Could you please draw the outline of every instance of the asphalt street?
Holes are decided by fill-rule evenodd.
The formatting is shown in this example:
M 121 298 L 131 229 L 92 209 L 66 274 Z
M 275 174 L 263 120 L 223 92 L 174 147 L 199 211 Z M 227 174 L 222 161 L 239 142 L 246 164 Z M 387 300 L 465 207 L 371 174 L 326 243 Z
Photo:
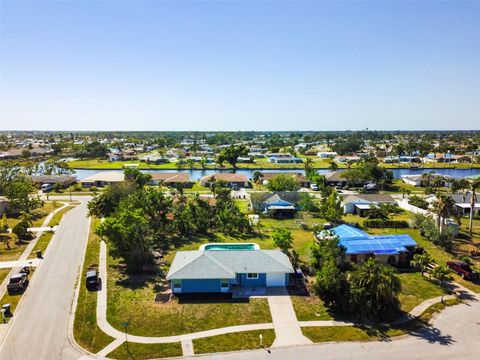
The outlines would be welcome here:
M 52 239 L 42 264 L 35 272 L 34 278 L 25 294 L 20 307 L 15 313 L 4 343 L 0 351 L 0 359 L 16 360 L 63 359 L 76 359 L 83 355 L 70 344 L 68 337 L 68 328 L 78 271 L 82 263 L 86 241 L 88 234 L 88 223 L 86 202 L 87 198 L 78 197 L 77 200 L 82 200 L 82 204 L 69 211 L 64 215 L 60 227 Z

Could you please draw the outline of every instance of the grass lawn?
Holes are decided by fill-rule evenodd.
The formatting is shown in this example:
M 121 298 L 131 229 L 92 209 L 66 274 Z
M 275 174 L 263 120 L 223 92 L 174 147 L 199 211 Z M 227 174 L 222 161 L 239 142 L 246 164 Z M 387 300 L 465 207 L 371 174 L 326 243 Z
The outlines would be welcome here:
M 107 355 L 108 358 L 123 360 L 124 359 L 131 359 L 140 360 L 156 358 L 179 357 L 183 355 L 181 345 L 179 342 L 174 343 L 156 344 L 146 344 L 132 343 L 128 342 L 130 343 L 125 343 Z
M 242 212 L 247 214 L 250 213 L 249 205 L 249 201 L 245 199 L 236 199 L 234 200 L 237 205 Z
M 15 310 L 18 305 L 23 294 L 28 288 L 28 286 L 26 287 L 24 291 L 12 294 L 9 294 L 7 290 L 4 295 L 0 300 L 0 305 L 6 304 L 10 304 L 11 306 L 11 313 L 14 314 Z M 28 279 L 31 279 L 35 269 L 33 266 L 30 273 L 28 276 Z
M 414 273 L 405 273 L 399 274 L 402 286 L 402 289 L 399 298 L 401 305 L 401 309 L 406 312 L 408 312 L 421 303 L 426 300 L 446 294 L 446 291 L 439 287 L 436 282 L 430 281 L 423 276 L 418 272 Z
M 251 299 L 247 302 L 233 301 L 213 301 L 204 300 L 181 302 L 176 298 L 167 303 L 154 302 L 155 296 L 158 291 L 157 285 L 161 280 L 163 276 L 150 274 L 124 275 L 117 262 L 109 258 L 108 277 L 108 298 L 107 317 L 112 326 L 122 330 L 122 322 L 129 321 L 130 334 L 146 336 L 168 336 L 200 331 L 236 325 L 272 322 L 267 299 Z
M 324 304 L 322 300 L 317 296 L 312 293 L 311 296 L 307 296 L 291 295 L 292 302 L 298 321 L 305 321 L 328 320 L 333 320 L 334 318 L 330 313 L 328 308 Z
M 73 208 L 77 206 L 75 205 L 69 205 L 64 208 L 60 210 L 56 213 L 54 215 L 50 221 L 48 225 L 49 226 L 55 226 L 59 225 L 64 214 Z
M 195 354 L 213 353 L 231 351 L 236 351 L 260 348 L 260 343 L 259 336 L 262 335 L 263 339 L 263 347 L 267 348 L 271 346 L 275 338 L 274 330 L 271 329 L 267 330 L 262 330 L 248 331 L 236 333 L 222 335 L 204 338 L 193 340 L 194 350 Z
M 1 262 L 6 261 L 13 261 L 18 259 L 21 255 L 30 242 L 28 241 L 20 241 L 14 242 L 11 239 L 9 243 L 11 248 L 7 248 L 5 243 L 3 240 L 0 244 L 0 260 Z
M 36 258 L 36 251 L 38 250 L 42 250 L 42 254 L 44 254 L 47 247 L 54 234 L 53 232 L 49 231 L 43 233 L 37 242 L 34 248 L 28 257 L 28 259 Z
M 34 219 L 32 223 L 32 227 L 38 227 L 42 226 L 45 219 L 53 210 L 62 206 L 64 205 L 58 201 L 46 201 L 43 206 L 32 211 L 32 213 L 34 217 Z
M 401 325 L 388 327 L 388 326 L 377 327 L 357 326 L 353 326 L 337 327 L 333 326 L 319 327 L 302 327 L 303 334 L 315 343 L 339 341 L 356 341 L 387 340 L 392 337 L 404 335 L 410 332 L 416 332 L 422 326 L 428 325 L 434 315 L 445 308 L 459 303 L 455 298 L 444 302 L 435 304 L 426 309 L 417 319 Z
M 98 352 L 115 339 L 106 334 L 97 326 L 96 315 L 97 292 L 88 292 L 82 282 L 80 288 L 74 323 L 74 336 L 76 341 L 84 348 L 94 353 Z M 83 281 L 83 275 L 88 267 L 93 264 L 98 264 L 99 250 L 99 238 L 94 234 L 94 230 L 99 223 L 99 219 L 93 218 L 88 241 L 84 263 L 82 272 L 78 281 Z
M 0 284 L 2 283 L 8 274 L 11 270 L 11 268 L 3 268 L 1 269 L 0 270 Z

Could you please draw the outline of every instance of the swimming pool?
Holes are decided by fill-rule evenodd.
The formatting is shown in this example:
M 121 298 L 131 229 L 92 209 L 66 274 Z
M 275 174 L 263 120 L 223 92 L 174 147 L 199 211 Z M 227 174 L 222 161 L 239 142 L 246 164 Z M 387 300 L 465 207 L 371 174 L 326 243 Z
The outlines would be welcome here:
M 208 243 L 210 244 L 205 244 L 200 246 L 199 250 L 208 251 L 234 251 L 243 250 L 241 251 L 250 250 L 256 250 L 260 249 L 259 245 L 254 243 Z

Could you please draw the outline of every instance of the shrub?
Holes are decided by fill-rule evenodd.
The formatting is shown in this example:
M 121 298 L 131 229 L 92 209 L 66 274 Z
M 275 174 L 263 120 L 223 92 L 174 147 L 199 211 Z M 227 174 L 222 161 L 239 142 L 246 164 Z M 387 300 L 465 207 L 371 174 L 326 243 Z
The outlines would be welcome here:
M 429 203 L 423 199 L 415 195 L 410 197 L 409 202 L 410 205 L 415 206 L 422 209 L 428 209 Z
M 364 225 L 365 227 L 372 228 L 408 228 L 409 226 L 408 222 L 403 220 L 399 220 L 379 219 L 368 219 L 370 220 L 365 220 Z
M 97 192 L 98 190 L 96 186 L 92 186 L 90 189 L 91 192 Z

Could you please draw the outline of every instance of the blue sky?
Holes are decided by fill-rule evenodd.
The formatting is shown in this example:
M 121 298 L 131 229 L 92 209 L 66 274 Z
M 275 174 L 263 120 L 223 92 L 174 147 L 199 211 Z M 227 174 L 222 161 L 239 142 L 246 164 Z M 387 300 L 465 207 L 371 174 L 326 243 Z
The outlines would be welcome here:
M 79 1 L 47 2 L 6 2 L 2 0 L 0 24 L 0 129 L 91 130 L 296 130 L 379 129 L 479 129 L 480 117 L 480 2 L 174 2 Z

